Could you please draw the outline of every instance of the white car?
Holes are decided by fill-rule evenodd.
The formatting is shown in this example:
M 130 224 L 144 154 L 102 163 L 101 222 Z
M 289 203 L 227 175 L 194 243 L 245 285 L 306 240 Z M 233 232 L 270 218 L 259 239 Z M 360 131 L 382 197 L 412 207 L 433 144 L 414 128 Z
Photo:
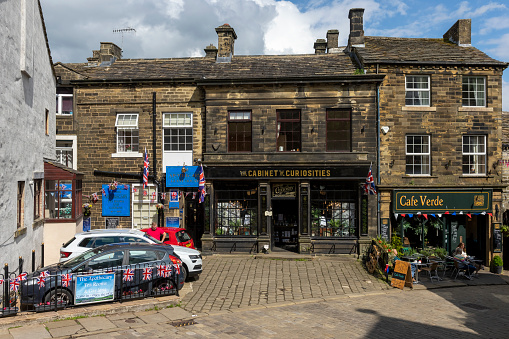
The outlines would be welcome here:
M 163 243 L 141 231 L 130 229 L 96 229 L 85 232 L 76 234 L 60 248 L 60 262 L 66 261 L 90 249 L 103 245 L 117 243 L 154 243 L 161 244 Z M 197 250 L 175 245 L 165 245 L 174 247 L 174 252 L 181 260 L 183 264 L 184 278 L 186 280 L 190 277 L 197 277 L 202 271 L 202 258 L 201 253 Z

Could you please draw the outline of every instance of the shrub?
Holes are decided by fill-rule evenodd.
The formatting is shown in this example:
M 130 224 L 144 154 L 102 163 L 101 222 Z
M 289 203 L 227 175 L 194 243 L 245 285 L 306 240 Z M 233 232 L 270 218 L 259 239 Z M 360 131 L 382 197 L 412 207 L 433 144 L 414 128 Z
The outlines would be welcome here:
M 491 262 L 492 267 L 503 266 L 503 261 L 501 257 L 499 256 L 494 256 Z

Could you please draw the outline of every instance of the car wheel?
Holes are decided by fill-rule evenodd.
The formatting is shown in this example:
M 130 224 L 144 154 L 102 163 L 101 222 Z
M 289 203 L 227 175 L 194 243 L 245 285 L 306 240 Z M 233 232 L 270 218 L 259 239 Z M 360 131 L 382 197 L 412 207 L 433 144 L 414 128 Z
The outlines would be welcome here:
M 66 304 L 68 305 L 73 303 L 73 300 L 72 295 L 68 290 L 64 289 L 60 289 L 56 290 L 52 290 L 48 293 L 46 294 L 45 299 L 45 303 L 49 302 L 54 305 L 56 298 L 57 303 Z

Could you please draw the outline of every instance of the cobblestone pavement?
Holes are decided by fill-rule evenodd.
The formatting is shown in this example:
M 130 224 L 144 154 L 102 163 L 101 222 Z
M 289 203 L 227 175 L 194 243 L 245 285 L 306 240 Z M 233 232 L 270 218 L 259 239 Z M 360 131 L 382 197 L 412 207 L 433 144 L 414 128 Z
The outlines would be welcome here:
M 258 305 L 265 305 L 284 302 L 326 297 L 387 290 L 389 287 L 383 282 L 368 274 L 357 259 L 349 256 L 345 257 L 321 257 L 296 259 L 292 258 L 284 259 L 278 258 L 260 259 L 254 256 L 239 256 L 215 255 L 204 259 L 205 270 L 197 281 L 193 282 L 193 292 L 186 295 L 182 301 L 184 309 L 196 313 L 206 313 Z

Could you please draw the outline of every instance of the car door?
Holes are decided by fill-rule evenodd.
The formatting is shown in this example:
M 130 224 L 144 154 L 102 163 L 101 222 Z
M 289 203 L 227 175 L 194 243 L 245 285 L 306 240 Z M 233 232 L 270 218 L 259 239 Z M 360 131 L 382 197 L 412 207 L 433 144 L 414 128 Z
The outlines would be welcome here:
M 128 252 L 127 264 L 126 269 L 130 269 L 134 274 L 132 282 L 124 281 L 125 285 L 123 285 L 127 288 L 137 285 L 144 291 L 148 287 L 148 283 L 157 278 L 157 265 L 167 265 L 163 260 L 165 257 L 166 252 L 163 250 L 138 248 L 140 249 L 129 249 Z M 148 274 L 147 269 L 151 269 L 151 274 Z

